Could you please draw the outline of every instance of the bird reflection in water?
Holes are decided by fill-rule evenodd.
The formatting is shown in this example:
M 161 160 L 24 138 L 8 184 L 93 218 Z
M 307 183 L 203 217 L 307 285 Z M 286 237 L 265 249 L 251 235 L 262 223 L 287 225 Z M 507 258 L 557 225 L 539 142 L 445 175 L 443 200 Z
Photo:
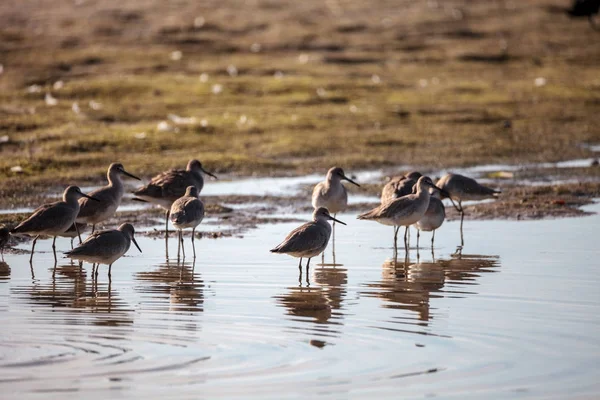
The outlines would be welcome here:
M 318 286 L 311 287 L 308 278 L 304 286 L 301 281 L 297 287 L 288 287 L 287 293 L 274 297 L 279 305 L 287 309 L 287 314 L 293 322 L 309 323 L 310 327 L 305 327 L 308 332 L 317 337 L 309 339 L 309 344 L 318 348 L 322 348 L 331 343 L 327 338 L 339 336 L 340 331 L 331 328 L 332 325 L 340 325 L 343 317 L 342 306 L 347 294 L 347 269 L 327 266 L 322 266 L 314 269 L 313 278 Z
M 61 309 L 66 312 L 73 311 L 72 318 L 67 315 L 61 318 L 61 323 L 68 325 L 80 325 L 82 318 L 93 316 L 92 324 L 112 326 L 128 325 L 133 323 L 132 310 L 128 309 L 126 304 L 111 287 L 110 282 L 100 286 L 96 280 L 87 280 L 85 271 L 77 265 L 66 264 L 51 267 L 53 271 L 50 282 L 44 283 L 35 280 L 31 286 L 18 286 L 11 289 L 18 295 L 26 296 L 32 305 L 38 305 L 47 306 L 52 309 Z
M 135 289 L 141 292 L 149 294 L 153 297 L 153 307 L 170 311 L 203 312 L 204 296 L 204 290 L 205 286 L 200 274 L 195 272 L 195 261 L 188 263 L 170 263 L 168 262 L 159 264 L 155 270 L 151 271 L 139 272 L 135 274 L 135 279 L 143 284 Z M 168 302 L 162 301 L 168 299 Z
M 474 255 L 453 255 L 448 259 L 441 259 L 430 262 L 420 262 L 418 257 L 416 263 L 406 262 L 399 262 L 395 259 L 387 260 L 382 264 L 382 281 L 365 284 L 361 294 L 370 297 L 376 297 L 385 300 L 381 307 L 405 310 L 416 313 L 418 321 L 427 322 L 433 318 L 431 311 L 431 299 L 446 297 L 464 297 L 477 293 L 471 292 L 458 291 L 451 288 L 461 284 L 473 284 L 482 274 L 495 272 L 500 265 L 498 256 Z
M 9 280 L 10 279 L 11 269 L 9 265 L 5 262 L 4 261 L 0 261 L 0 281 L 7 280 Z

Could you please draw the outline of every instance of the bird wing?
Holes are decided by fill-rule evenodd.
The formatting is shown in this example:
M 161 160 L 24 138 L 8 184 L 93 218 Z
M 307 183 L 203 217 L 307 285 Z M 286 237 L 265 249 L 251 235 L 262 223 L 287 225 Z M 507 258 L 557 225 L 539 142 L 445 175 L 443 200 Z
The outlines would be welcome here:
M 175 200 L 185 195 L 186 188 L 189 186 L 196 186 L 200 191 L 202 186 L 198 180 L 194 178 L 190 172 L 183 170 L 170 170 L 160 174 L 153 178 L 149 184 L 135 191 L 134 194 L 137 195 L 158 198 L 172 199 Z
M 98 201 L 83 197 L 78 200 L 80 205 L 80 210 L 78 214 L 78 218 L 83 218 L 92 216 L 96 214 L 101 210 L 105 210 L 114 204 L 115 193 L 109 190 L 108 191 L 109 187 L 106 186 L 95 190 L 88 194 L 93 197 L 100 201 Z
M 482 185 L 473 179 L 467 177 L 461 176 L 461 185 L 464 191 L 467 193 L 492 196 L 497 193 L 499 193 L 498 191 Z
M 14 228 L 13 233 L 32 232 L 42 232 L 46 230 L 53 229 L 61 225 L 66 225 L 66 220 L 65 215 L 73 214 L 71 209 L 65 202 L 54 202 L 56 203 L 46 204 L 39 207 L 33 212 L 31 216 Z M 75 221 L 68 221 L 67 229 Z
M 314 222 L 308 222 L 295 229 L 289 233 L 282 243 L 273 249 L 272 252 L 290 253 L 302 251 L 307 251 L 320 248 L 323 244 L 328 242 L 329 238 L 328 231 L 319 226 Z
M 357 219 L 368 219 L 391 218 L 397 218 L 409 213 L 412 212 L 411 203 L 413 203 L 416 195 L 411 194 L 396 199 L 383 204 L 365 213 L 359 215 Z
M 68 255 L 91 255 L 100 256 L 108 254 L 112 254 L 117 250 L 125 250 L 130 246 L 127 246 L 128 240 L 123 240 L 124 234 L 117 230 L 106 230 L 104 231 L 96 232 L 88 237 L 83 243 L 74 249 L 66 253 Z

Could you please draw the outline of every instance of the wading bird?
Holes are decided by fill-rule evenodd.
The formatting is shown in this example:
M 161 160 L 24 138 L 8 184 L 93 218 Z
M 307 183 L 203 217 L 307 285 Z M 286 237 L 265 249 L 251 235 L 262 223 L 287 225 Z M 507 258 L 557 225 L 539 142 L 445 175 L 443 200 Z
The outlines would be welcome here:
M 90 192 L 89 195 L 101 201 L 93 202 L 86 198 L 79 199 L 80 206 L 80 210 L 75 222 L 82 224 L 92 224 L 92 235 L 95 231 L 96 224 L 100 223 L 112 217 L 116 211 L 120 204 L 124 193 L 124 188 L 121 178 L 122 174 L 137 180 L 142 180 L 125 170 L 122 164 L 118 163 L 112 163 L 109 167 L 107 173 L 108 185 Z
M 186 170 L 175 169 L 163 172 L 153 178 L 150 183 L 140 188 L 133 192 L 137 199 L 143 201 L 158 205 L 166 210 L 166 218 L 165 237 L 168 238 L 168 224 L 171 206 L 175 200 L 185 195 L 186 188 L 189 186 L 195 186 L 200 194 L 204 185 L 203 173 L 217 179 L 217 177 L 203 168 L 199 160 L 190 160 L 187 165 Z
M 193 249 L 194 259 L 196 258 L 196 254 L 194 240 L 196 227 L 201 223 L 204 217 L 205 211 L 203 202 L 198 198 L 199 192 L 195 186 L 188 186 L 186 190 L 185 195 L 176 200 L 172 205 L 170 211 L 170 219 L 174 226 L 178 231 L 179 235 L 178 254 L 179 259 L 179 247 L 181 246 L 183 253 L 183 257 L 185 257 L 185 253 L 183 237 L 183 229 L 192 228 L 192 238 L 191 238 Z
M 132 241 L 140 252 L 142 252 L 134 237 L 135 229 L 130 223 L 124 223 L 115 230 L 108 230 L 97 232 L 89 236 L 84 242 L 74 249 L 65 253 L 68 258 L 70 258 L 95 264 L 104 264 L 109 265 L 108 275 L 111 279 L 111 270 L 112 264 L 126 253 L 129 249 Z M 98 273 L 98 269 L 96 269 L 96 277 Z
M 85 197 L 99 202 L 99 200 L 85 194 L 76 186 L 70 186 L 64 191 L 62 201 L 46 204 L 41 206 L 35 210 L 32 215 L 12 230 L 10 234 L 22 234 L 34 236 L 31 253 L 30 262 L 32 262 L 35 246 L 37 241 L 40 236 L 49 236 L 53 237 L 53 242 L 52 246 L 54 254 L 55 262 L 57 261 L 55 243 L 56 237 L 62 234 L 70 228 L 74 223 L 80 208 L 79 199 Z
M 290 232 L 281 244 L 270 250 L 273 253 L 287 254 L 294 257 L 300 258 L 299 265 L 300 273 L 302 270 L 302 258 L 309 258 L 306 265 L 307 277 L 311 259 L 325 250 L 331 235 L 332 228 L 328 221 L 331 220 L 346 225 L 346 224 L 332 217 L 327 209 L 323 207 L 320 207 L 313 212 L 312 221 L 304 224 Z

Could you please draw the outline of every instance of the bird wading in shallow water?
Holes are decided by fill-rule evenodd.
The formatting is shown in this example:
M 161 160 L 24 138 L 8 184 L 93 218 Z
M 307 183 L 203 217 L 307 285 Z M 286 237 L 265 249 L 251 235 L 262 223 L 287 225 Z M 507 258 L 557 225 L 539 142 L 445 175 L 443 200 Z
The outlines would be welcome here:
M 358 219 L 367 220 L 373 220 L 385 225 L 395 226 L 394 239 L 394 249 L 397 249 L 397 234 L 400 227 L 406 226 L 404 238 L 405 249 L 408 250 L 407 234 L 409 226 L 419 221 L 426 212 L 429 205 L 430 196 L 429 189 L 432 188 L 439 190 L 433 183 L 429 177 L 423 176 L 416 182 L 416 193 L 407 195 L 388 202 L 358 216 Z
M 130 223 L 121 224 L 116 230 L 108 230 L 97 232 L 89 236 L 84 242 L 74 249 L 65 253 L 66 257 L 95 264 L 104 264 L 109 265 L 108 275 L 111 279 L 111 270 L 112 264 L 126 253 L 129 249 L 132 241 L 140 252 L 142 252 L 134 237 L 135 229 Z M 96 269 L 96 277 L 98 273 L 98 269 Z
M 194 241 L 195 231 L 196 227 L 201 223 L 204 217 L 205 211 L 203 202 L 198 197 L 199 193 L 197 188 L 194 186 L 188 186 L 186 190 L 185 195 L 176 200 L 172 205 L 170 211 L 170 219 L 174 226 L 179 231 L 178 258 L 180 245 L 183 251 L 183 255 L 185 258 L 185 253 L 183 237 L 183 229 L 192 228 L 192 242 L 194 259 L 196 258 L 196 254 Z
M 460 223 L 461 245 L 464 245 L 463 232 L 464 211 L 462 205 L 463 201 L 481 200 L 498 197 L 501 192 L 497 190 L 481 185 L 474 179 L 458 174 L 449 173 L 438 180 L 436 184 L 442 190 L 442 199 L 449 198 L 454 206 L 461 215 Z M 453 202 L 457 200 L 458 206 Z
M 98 202 L 91 201 L 87 198 L 79 199 L 80 207 L 76 222 L 80 224 L 88 224 L 92 225 L 92 235 L 95 231 L 96 224 L 103 222 L 112 217 L 116 211 L 120 204 L 124 193 L 124 189 L 121 177 L 124 175 L 137 180 L 142 180 L 125 170 L 122 164 L 118 163 L 112 163 L 109 167 L 107 173 L 108 185 L 90 192 L 89 195 L 101 201 Z
M 55 262 L 57 261 L 55 243 L 56 237 L 62 234 L 70 228 L 74 223 L 80 208 L 79 199 L 85 197 L 99 202 L 99 200 L 85 194 L 76 186 L 70 186 L 64 191 L 62 201 L 46 204 L 41 206 L 35 210 L 32 215 L 12 230 L 10 234 L 22 234 L 34 236 L 31 253 L 30 262 L 32 262 L 35 247 L 37 240 L 40 236 L 49 236 L 53 237 L 53 242 L 52 246 L 54 254 Z
M 313 212 L 312 221 L 304 224 L 290 232 L 281 244 L 270 250 L 273 253 L 287 254 L 294 257 L 300 258 L 298 266 L 301 274 L 302 270 L 302 258 L 308 258 L 306 266 L 306 274 L 308 280 L 308 275 L 310 259 L 324 251 L 331 236 L 332 228 L 328 221 L 330 220 L 345 225 L 347 225 L 331 216 L 328 210 L 324 207 L 320 207 Z
M 189 161 L 185 170 L 175 169 L 163 172 L 153 178 L 150 183 L 140 188 L 133 192 L 137 200 L 148 202 L 159 206 L 166 210 L 165 229 L 165 238 L 168 238 L 168 224 L 171 206 L 179 198 L 185 195 L 186 190 L 188 186 L 195 186 L 198 190 L 198 194 L 202 191 L 204 184 L 203 173 L 217 179 L 217 177 L 204 169 L 200 161 L 194 159 Z
M 441 196 L 438 190 L 431 189 L 430 194 L 430 198 L 428 207 L 422 218 L 416 223 L 414 225 L 417 230 L 417 250 L 419 246 L 420 231 L 432 232 L 431 246 L 433 250 L 434 242 L 435 232 L 443 223 L 445 219 L 445 207 L 440 198 Z

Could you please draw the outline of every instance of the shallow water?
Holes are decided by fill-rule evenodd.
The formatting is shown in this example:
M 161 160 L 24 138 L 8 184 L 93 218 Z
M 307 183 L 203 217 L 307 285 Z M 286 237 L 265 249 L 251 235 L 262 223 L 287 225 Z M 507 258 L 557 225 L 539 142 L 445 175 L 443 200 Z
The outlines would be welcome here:
M 548 398 L 597 398 L 600 394 L 600 341 L 600 305 L 597 233 L 600 216 L 541 221 L 465 221 L 465 247 L 457 254 L 460 239 L 458 222 L 446 222 L 437 233 L 434 258 L 429 248 L 430 234 L 422 234 L 419 258 L 414 248 L 406 265 L 403 250 L 396 265 L 391 259 L 392 228 L 342 215 L 348 226 L 336 226 L 335 267 L 331 247 L 326 250 L 325 265 L 313 258 L 308 279 L 298 273 L 297 260 L 267 252 L 298 223 L 264 225 L 240 238 L 196 240 L 199 257 L 194 265 L 165 261 L 164 241 L 140 236 L 141 255 L 134 248 L 114 265 L 110 283 L 105 265 L 101 267 L 98 281 L 92 280 L 87 263 L 81 271 L 62 258 L 54 270 L 49 240 L 39 241 L 32 272 L 27 255 L 6 254 L 6 264 L 0 264 L 0 322 L 3 330 L 0 345 L 0 385 L 4 398 L 76 398 L 99 399 L 120 397 L 151 398 L 294 398 L 302 396 L 326 398 L 415 398 L 434 397 L 463 399 Z M 57 240 L 59 251 L 68 249 L 68 239 Z M 169 241 L 171 257 L 177 252 L 175 240 Z M 600 212 L 600 204 L 585 208 Z M 29 242 L 18 247 L 28 250 Z

